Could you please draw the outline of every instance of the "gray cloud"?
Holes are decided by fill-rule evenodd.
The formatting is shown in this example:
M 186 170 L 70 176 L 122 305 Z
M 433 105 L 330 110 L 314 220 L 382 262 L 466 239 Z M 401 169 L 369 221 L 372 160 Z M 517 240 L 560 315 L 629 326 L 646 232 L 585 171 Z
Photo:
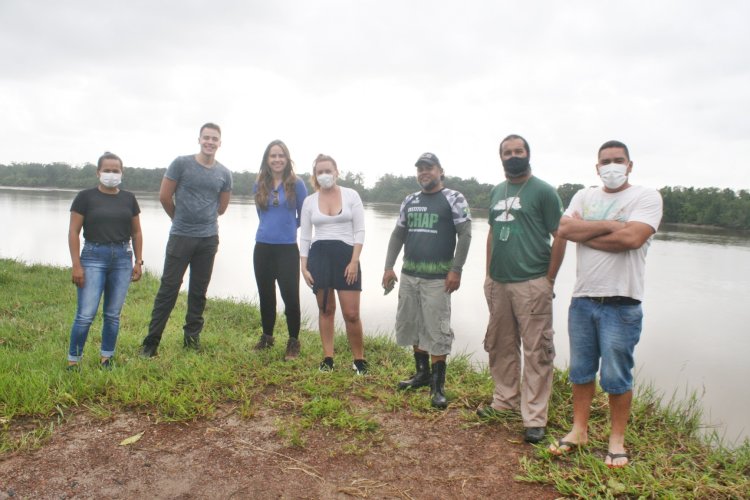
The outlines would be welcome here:
M 50 161 L 87 162 L 104 149 L 116 149 L 133 166 L 164 166 L 176 155 L 195 147 L 195 127 L 210 118 L 224 125 L 223 159 L 232 169 L 255 169 L 266 142 L 279 136 L 285 139 L 303 168 L 321 149 L 335 155 L 344 168 L 364 172 L 369 182 L 386 172 L 412 175 L 413 156 L 433 149 L 450 169 L 489 183 L 499 179 L 498 139 L 510 132 L 522 133 L 533 143 L 535 172 L 553 184 L 565 182 L 596 183 L 593 167 L 597 145 L 613 137 L 628 142 L 635 154 L 637 181 L 658 185 L 712 185 L 750 188 L 750 177 L 742 162 L 750 150 L 750 127 L 744 111 L 750 108 L 749 32 L 743 25 L 750 11 L 746 2 L 730 1 L 713 8 L 699 1 L 518 3 L 486 1 L 324 1 L 110 2 L 77 1 L 67 2 L 6 0 L 0 4 L 0 65 L 0 113 L 7 117 L 0 129 L 0 161 Z M 719 176 L 711 163 L 728 167 Z

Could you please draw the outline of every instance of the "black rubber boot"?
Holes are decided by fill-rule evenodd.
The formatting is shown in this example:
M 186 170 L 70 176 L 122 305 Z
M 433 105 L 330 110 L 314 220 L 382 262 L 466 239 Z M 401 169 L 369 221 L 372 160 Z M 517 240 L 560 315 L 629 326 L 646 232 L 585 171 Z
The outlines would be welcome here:
M 432 364 L 431 396 L 431 403 L 434 408 L 445 409 L 448 404 L 444 389 L 446 373 L 446 365 L 445 361 L 439 361 Z
M 398 382 L 398 388 L 402 390 L 422 387 L 430 385 L 430 371 L 429 354 L 424 352 L 418 352 L 414 351 L 414 356 L 416 367 L 416 372 L 410 379 Z

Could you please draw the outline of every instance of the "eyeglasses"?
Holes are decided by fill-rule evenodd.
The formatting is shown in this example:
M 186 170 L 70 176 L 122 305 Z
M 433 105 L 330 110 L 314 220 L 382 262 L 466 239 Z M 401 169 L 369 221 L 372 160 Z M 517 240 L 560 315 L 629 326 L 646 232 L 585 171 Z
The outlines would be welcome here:
M 272 204 L 274 207 L 278 207 L 279 205 L 279 194 L 278 190 L 273 190 L 273 199 Z

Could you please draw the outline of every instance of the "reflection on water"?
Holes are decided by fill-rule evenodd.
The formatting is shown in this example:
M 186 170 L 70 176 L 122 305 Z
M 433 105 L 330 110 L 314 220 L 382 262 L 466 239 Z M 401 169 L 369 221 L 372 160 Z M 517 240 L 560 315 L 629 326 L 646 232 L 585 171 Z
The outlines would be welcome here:
M 649 249 L 644 306 L 644 328 L 636 354 L 638 382 L 650 381 L 668 396 L 676 392 L 680 398 L 686 389 L 700 391 L 711 422 L 725 424 L 727 439 L 750 435 L 746 415 L 750 414 L 750 393 L 743 385 L 750 377 L 750 307 L 750 235 L 719 230 L 706 231 L 692 227 L 664 226 Z M 0 189 L 0 206 L 6 222 L 0 244 L 0 257 L 70 266 L 67 244 L 69 209 L 75 191 Z M 257 221 L 254 204 L 248 199 L 235 199 L 225 215 L 220 218 L 220 246 L 209 294 L 255 301 L 256 291 L 252 265 L 252 251 Z M 482 290 L 485 265 L 485 245 L 488 227 L 486 216 L 474 215 L 473 240 L 460 288 L 452 297 L 453 318 L 452 325 L 456 335 L 453 353 L 466 352 L 478 363 L 487 363 L 487 357 L 482 345 L 488 314 Z M 366 240 L 361 258 L 363 277 L 362 321 L 367 332 L 389 334 L 393 330 L 397 293 L 384 296 L 380 285 L 388 239 L 396 221 L 398 205 L 368 205 L 366 209 Z M 170 223 L 155 194 L 139 194 L 144 242 L 144 258 L 147 271 L 160 274 Z M 575 245 L 570 244 L 556 283 L 554 307 L 557 358 L 556 365 L 564 368 L 568 362 L 567 309 L 575 278 Z M 315 327 L 317 312 L 314 295 L 302 285 L 301 300 L 309 325 Z M 302 341 L 318 342 L 313 335 Z
M 750 232 L 710 227 L 701 227 L 688 225 L 674 224 L 663 224 L 654 239 L 665 241 L 679 241 L 689 243 L 698 243 L 750 247 Z

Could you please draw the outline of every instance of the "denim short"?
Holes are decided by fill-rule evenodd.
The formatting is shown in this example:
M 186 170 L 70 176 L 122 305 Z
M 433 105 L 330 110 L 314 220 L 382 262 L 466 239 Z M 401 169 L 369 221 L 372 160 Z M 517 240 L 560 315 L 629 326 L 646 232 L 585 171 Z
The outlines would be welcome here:
M 622 394 L 631 390 L 633 385 L 634 349 L 639 340 L 642 328 L 642 305 L 603 304 L 585 297 L 573 297 L 569 308 L 568 327 L 570 346 L 570 369 L 569 378 L 571 383 L 579 385 L 594 381 L 599 370 L 599 360 L 601 359 L 600 385 L 605 392 L 612 394 Z

